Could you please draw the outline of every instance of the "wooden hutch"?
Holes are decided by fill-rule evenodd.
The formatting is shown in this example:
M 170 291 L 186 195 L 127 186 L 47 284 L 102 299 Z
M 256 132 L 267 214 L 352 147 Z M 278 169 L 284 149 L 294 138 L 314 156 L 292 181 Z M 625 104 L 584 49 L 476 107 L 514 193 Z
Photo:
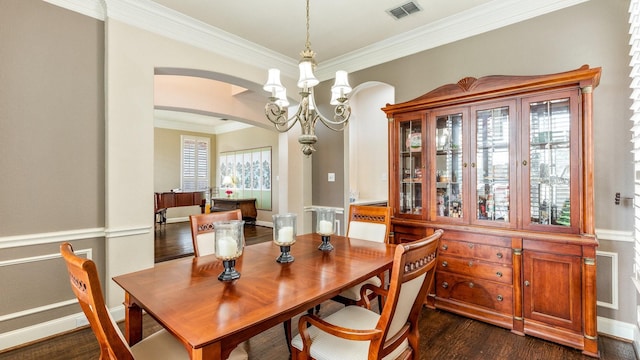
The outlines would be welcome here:
M 393 238 L 396 243 L 411 241 L 425 236 L 439 228 L 444 229 L 434 287 L 427 301 L 429 306 L 453 312 L 510 329 L 515 333 L 535 336 L 582 350 L 583 354 L 598 357 L 596 318 L 596 240 L 594 221 L 594 171 L 592 111 L 592 92 L 599 82 L 601 69 L 584 67 L 559 74 L 536 76 L 486 76 L 478 79 L 467 77 L 454 84 L 444 85 L 413 100 L 383 108 L 389 119 L 389 200 L 393 213 L 392 224 Z

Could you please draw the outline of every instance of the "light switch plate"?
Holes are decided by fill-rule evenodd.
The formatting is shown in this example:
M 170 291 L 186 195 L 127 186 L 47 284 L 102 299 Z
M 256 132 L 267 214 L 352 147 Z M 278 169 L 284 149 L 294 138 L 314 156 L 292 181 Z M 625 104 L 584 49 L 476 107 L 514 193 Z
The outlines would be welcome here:
M 335 173 L 328 173 L 328 181 L 331 182 L 335 182 Z

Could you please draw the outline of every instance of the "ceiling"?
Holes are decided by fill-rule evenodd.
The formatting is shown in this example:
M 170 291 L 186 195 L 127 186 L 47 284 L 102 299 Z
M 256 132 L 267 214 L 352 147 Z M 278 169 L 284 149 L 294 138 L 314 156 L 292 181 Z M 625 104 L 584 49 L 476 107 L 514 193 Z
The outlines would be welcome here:
M 364 0 L 310 0 L 310 36 L 311 48 L 317 53 L 316 58 L 319 64 L 331 62 L 346 55 L 355 58 L 365 55 L 376 58 L 371 52 L 404 42 L 411 42 L 411 51 L 416 52 L 471 36 L 583 2 L 588 0 Z M 306 26 L 305 22 L 306 4 L 305 0 L 247 1 L 153 0 L 170 11 L 175 11 L 197 20 L 205 25 L 248 41 L 245 45 L 256 45 L 297 61 L 305 45 Z M 412 1 L 422 10 L 396 20 L 387 11 L 405 4 Z M 402 50 L 389 55 L 391 59 L 406 56 L 407 50 Z M 347 66 L 344 70 L 355 71 Z
M 410 0 L 310 0 L 310 42 L 319 64 L 316 76 L 322 81 L 332 77 L 336 69 L 355 71 L 459 40 L 577 4 L 589 0 L 412 0 L 422 10 L 397 19 L 389 14 L 389 10 L 407 4 Z M 284 74 L 297 79 L 297 62 L 305 45 L 306 27 L 306 4 L 305 0 L 246 1 L 157 0 L 134 0 L 136 6 L 152 10 L 145 13 L 160 13 L 170 19 L 177 19 L 222 41 L 222 45 L 230 43 L 228 50 L 218 44 L 210 50 L 234 55 L 239 48 L 252 52 L 250 56 L 240 54 L 238 61 L 250 59 L 256 66 L 280 68 Z M 172 32 L 162 24 L 158 24 L 157 32 Z M 170 113 L 165 112 L 162 116 L 171 117 Z

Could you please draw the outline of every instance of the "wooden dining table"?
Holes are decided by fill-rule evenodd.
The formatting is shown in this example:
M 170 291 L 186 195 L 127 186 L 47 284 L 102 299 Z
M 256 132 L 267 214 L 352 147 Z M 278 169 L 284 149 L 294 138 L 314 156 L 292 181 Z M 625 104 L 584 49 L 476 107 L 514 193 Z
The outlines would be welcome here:
M 217 279 L 223 268 L 222 262 L 213 255 L 175 260 L 157 264 L 152 268 L 118 276 L 112 279 L 125 290 L 125 337 L 129 344 L 133 345 L 142 339 L 142 311 L 144 310 L 181 341 L 189 351 L 191 359 L 225 359 L 238 344 L 335 296 L 343 290 L 392 267 L 395 245 L 380 243 L 333 235 L 330 240 L 334 247 L 332 251 L 317 250 L 322 238 L 316 234 L 297 235 L 296 242 L 291 247 L 291 254 L 296 258 L 293 262 L 285 264 L 275 262 L 281 249 L 271 241 L 245 247 L 242 256 L 236 261 L 236 268 L 241 274 L 240 278 L 231 282 L 224 282 Z

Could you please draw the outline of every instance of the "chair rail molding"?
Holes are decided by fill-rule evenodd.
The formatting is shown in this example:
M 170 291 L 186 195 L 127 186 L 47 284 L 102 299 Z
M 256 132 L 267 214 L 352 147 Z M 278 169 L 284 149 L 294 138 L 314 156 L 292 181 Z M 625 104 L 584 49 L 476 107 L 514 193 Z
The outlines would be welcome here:
M 54 232 L 19 235 L 0 237 L 0 249 L 43 244 L 85 239 L 105 237 L 105 227 L 94 228 L 78 229 Z
M 628 242 L 634 242 L 635 240 L 633 235 L 633 231 L 605 229 L 596 229 L 596 237 L 601 240 L 617 241 Z

